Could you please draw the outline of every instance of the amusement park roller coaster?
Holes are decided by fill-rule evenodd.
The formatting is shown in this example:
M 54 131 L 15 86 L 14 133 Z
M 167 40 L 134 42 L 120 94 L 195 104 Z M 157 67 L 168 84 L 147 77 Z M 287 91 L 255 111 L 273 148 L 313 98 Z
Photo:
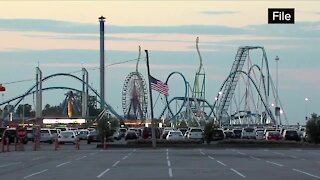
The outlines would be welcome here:
M 276 110 L 273 110 L 271 104 L 273 104 L 279 97 L 276 91 L 269 71 L 269 67 L 266 53 L 264 47 L 254 46 L 243 46 L 238 49 L 235 59 L 230 72 L 226 79 L 223 83 L 216 97 L 213 105 L 211 105 L 203 98 L 198 97 L 204 97 L 204 89 L 202 88 L 203 93 L 199 93 L 200 87 L 205 87 L 204 76 L 201 83 L 199 81 L 199 72 L 204 72 L 201 60 L 199 69 L 197 73 L 193 90 L 191 89 L 190 85 L 184 77 L 182 73 L 174 72 L 169 75 L 166 82 L 167 83 L 172 75 L 176 74 L 182 77 L 185 84 L 185 97 L 174 97 L 169 101 L 167 96 L 166 99 L 167 104 L 159 117 L 160 118 L 164 117 L 166 110 L 168 113 L 167 118 L 174 121 L 179 121 L 192 118 L 200 112 L 201 117 L 196 117 L 197 120 L 206 120 L 213 119 L 223 124 L 281 124 L 281 116 L 285 117 L 283 122 L 288 123 L 287 119 L 280 100 L 279 100 L 281 107 L 280 107 L 282 114 L 277 115 Z M 175 102 L 176 112 L 173 111 L 174 104 Z M 202 110 L 207 107 L 207 111 Z M 191 91 L 192 96 L 189 95 Z M 204 83 L 200 86 L 197 85 Z M 274 116 L 280 116 L 277 118 Z

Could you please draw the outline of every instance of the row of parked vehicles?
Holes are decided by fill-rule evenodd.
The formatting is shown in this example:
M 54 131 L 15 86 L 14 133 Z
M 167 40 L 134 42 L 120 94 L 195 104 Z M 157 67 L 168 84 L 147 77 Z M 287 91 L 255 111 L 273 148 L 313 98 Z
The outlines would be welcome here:
M 94 128 L 82 129 L 59 127 L 53 129 L 47 128 L 9 128 L 1 127 L 0 130 L 0 141 L 3 141 L 4 144 L 7 144 L 6 139 L 10 140 L 9 141 L 8 143 L 14 143 L 18 141 L 18 139 L 23 143 L 27 145 L 28 141 L 34 142 L 36 140 L 40 142 L 48 143 L 50 144 L 54 143 L 56 139 L 57 139 L 59 143 L 63 144 L 64 143 L 76 143 L 77 137 L 81 140 L 83 139 L 87 140 L 90 134 L 90 132 L 94 132 L 95 130 Z M 21 138 L 21 136 L 19 136 L 19 131 L 24 131 L 25 136 Z

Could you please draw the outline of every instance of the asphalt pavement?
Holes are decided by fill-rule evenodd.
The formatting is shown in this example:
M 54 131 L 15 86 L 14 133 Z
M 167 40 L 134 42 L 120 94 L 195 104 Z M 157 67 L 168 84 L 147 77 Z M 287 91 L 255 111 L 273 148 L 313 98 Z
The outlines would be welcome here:
M 45 144 L 41 143 L 41 149 L 34 151 L 31 143 L 27 144 L 24 151 L 15 151 L 0 153 L 0 180 L 17 180 L 21 179 L 40 180 L 90 180 L 94 179 L 123 180 L 135 180 L 150 179 L 154 180 L 171 179 L 183 180 L 206 179 L 226 179 L 235 180 L 239 179 L 266 180 L 305 180 L 320 179 L 320 150 L 304 149 L 290 148 L 292 149 L 240 148 L 213 149 L 189 148 L 191 149 L 163 148 L 153 149 L 149 148 L 125 149 L 96 149 L 96 142 L 89 145 L 82 141 L 78 151 L 73 144 L 60 145 L 59 151 L 54 151 L 54 144 Z

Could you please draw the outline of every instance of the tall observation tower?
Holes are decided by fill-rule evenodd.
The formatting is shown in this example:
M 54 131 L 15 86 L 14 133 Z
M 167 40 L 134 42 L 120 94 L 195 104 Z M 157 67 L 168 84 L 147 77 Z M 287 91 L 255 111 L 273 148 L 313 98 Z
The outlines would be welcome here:
M 105 17 L 102 16 L 98 18 L 100 23 L 100 95 L 101 101 L 100 108 L 103 109 L 105 104 L 105 79 L 104 81 L 105 73 L 105 67 L 104 63 L 105 59 L 104 54 L 105 49 L 104 48 L 104 27 Z

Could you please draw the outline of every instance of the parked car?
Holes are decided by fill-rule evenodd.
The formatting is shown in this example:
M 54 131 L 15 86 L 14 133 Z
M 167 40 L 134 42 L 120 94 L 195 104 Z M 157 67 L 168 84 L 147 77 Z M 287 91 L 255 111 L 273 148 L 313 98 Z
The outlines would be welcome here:
M 179 130 L 172 130 L 168 131 L 168 133 L 166 137 L 166 140 L 182 140 L 184 139 L 183 136 L 182 132 Z
M 225 135 L 222 129 L 215 129 L 213 130 L 212 131 L 212 135 L 211 139 L 212 141 L 223 140 L 225 137 Z
M 242 134 L 242 129 L 233 129 L 234 137 L 235 138 L 240 139 Z
M 76 142 L 76 133 L 73 131 L 68 130 L 66 131 L 62 131 L 58 136 L 58 140 L 59 144 L 70 143 L 71 143 L 75 144 Z
M 54 142 L 54 138 L 51 133 L 50 129 L 45 128 L 41 128 L 40 132 L 41 136 L 40 134 L 41 138 L 40 136 L 40 142 L 46 142 L 52 144 Z
M 152 128 L 150 127 L 144 127 L 142 134 L 142 136 L 144 139 L 151 138 L 152 136 Z M 155 134 L 157 139 L 161 138 L 160 137 L 160 130 L 159 128 L 155 128 Z
M 266 134 L 266 135 L 265 139 L 268 140 L 282 140 L 282 137 L 279 131 L 268 131 Z
M 200 128 L 191 128 L 190 127 L 189 132 L 187 136 L 187 139 L 192 139 L 204 141 L 203 130 Z
M 89 135 L 87 137 L 87 144 L 90 144 L 92 142 L 103 142 L 101 141 L 101 137 L 98 132 L 99 131 L 90 131 Z
M 162 134 L 161 137 L 162 139 L 166 139 L 167 136 L 170 130 L 168 129 L 164 129 Z
M 291 129 L 286 129 L 284 132 L 283 136 L 284 140 L 291 140 L 300 141 L 301 139 L 299 135 L 298 134 L 297 130 Z
M 177 129 L 181 131 L 184 136 L 185 134 L 188 130 L 187 128 L 186 128 L 178 128 L 180 129 Z
M 256 132 L 254 128 L 252 127 L 246 127 L 242 129 L 242 131 L 241 138 L 244 139 L 256 139 Z
M 127 133 L 127 128 L 119 128 L 119 131 L 120 139 L 125 137 L 126 131 Z
M 8 128 L 4 127 L 0 127 L 0 143 L 2 140 L 3 132 Z
M 27 128 L 27 139 L 28 141 L 32 141 L 33 143 L 34 139 L 34 132 L 33 128 Z
M 234 136 L 235 136 L 233 131 L 231 130 L 225 130 L 224 133 L 226 139 L 234 138 Z
M 56 138 L 58 138 L 58 134 L 60 134 L 60 130 L 56 129 L 50 129 L 51 134 L 53 138 L 54 141 Z
M 134 139 L 138 139 L 138 135 L 136 131 L 130 130 L 128 131 L 127 131 L 125 136 L 125 140 L 129 140 L 130 138 L 130 140 Z
M 261 140 L 265 139 L 264 134 L 264 130 L 259 129 L 257 130 L 256 131 L 256 138 L 257 140 Z
M 3 133 L 3 143 L 5 144 L 9 143 L 9 144 L 17 142 L 17 138 L 18 138 L 17 134 L 17 130 L 14 128 L 7 128 L 9 129 L 5 129 Z M 25 144 L 27 144 L 27 137 L 26 137 L 22 139 L 22 143 Z M 8 138 L 9 142 L 7 142 L 6 138 Z
M 89 130 L 85 129 L 81 129 L 79 132 L 79 135 L 78 136 L 80 140 L 87 140 L 88 138 L 88 134 L 90 133 Z

